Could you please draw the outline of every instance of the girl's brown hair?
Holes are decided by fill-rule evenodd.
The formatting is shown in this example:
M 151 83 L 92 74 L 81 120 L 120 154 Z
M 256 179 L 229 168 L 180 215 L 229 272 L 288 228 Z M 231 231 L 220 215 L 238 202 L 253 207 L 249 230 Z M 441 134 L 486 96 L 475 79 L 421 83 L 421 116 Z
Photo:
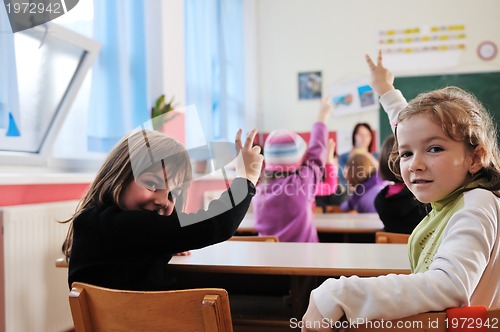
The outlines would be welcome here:
M 389 163 L 389 159 L 392 152 L 394 148 L 395 142 L 395 136 L 392 134 L 386 138 L 382 144 L 381 149 L 379 161 L 379 172 L 382 179 L 398 183 L 403 181 L 395 175 L 390 168 Z M 396 148 L 397 150 L 397 145 Z
M 377 168 L 370 157 L 362 153 L 356 153 L 350 157 L 344 169 L 345 171 L 345 177 L 350 186 L 355 186 L 364 182 L 376 172 Z
M 491 191 L 500 198 L 500 156 L 497 138 L 497 129 L 489 113 L 475 96 L 457 87 L 447 87 L 433 91 L 420 94 L 409 102 L 408 106 L 399 113 L 397 122 L 400 123 L 411 119 L 416 116 L 426 116 L 434 123 L 440 126 L 445 134 L 451 139 L 465 144 L 467 151 L 472 152 L 477 146 L 483 146 L 485 154 L 482 160 L 482 169 L 475 174 L 471 174 L 471 181 L 481 178 L 487 179 L 487 183 L 481 187 Z M 390 156 L 390 169 L 401 179 L 399 167 L 400 159 L 397 147 L 397 125 L 396 127 L 396 143 Z
M 181 187 L 182 191 L 176 202 L 176 206 L 184 207 L 187 194 L 187 188 L 192 177 L 191 165 L 189 156 L 183 145 L 174 139 L 156 131 L 141 130 L 133 132 L 119 141 L 109 153 L 105 161 L 98 172 L 95 179 L 81 200 L 73 216 L 63 223 L 71 222 L 63 249 L 67 260 L 70 254 L 73 236 L 73 221 L 81 214 L 89 210 L 107 205 L 115 205 L 122 207 L 120 200 L 122 193 L 128 184 L 144 172 L 161 166 L 166 172 L 167 179 L 174 182 Z

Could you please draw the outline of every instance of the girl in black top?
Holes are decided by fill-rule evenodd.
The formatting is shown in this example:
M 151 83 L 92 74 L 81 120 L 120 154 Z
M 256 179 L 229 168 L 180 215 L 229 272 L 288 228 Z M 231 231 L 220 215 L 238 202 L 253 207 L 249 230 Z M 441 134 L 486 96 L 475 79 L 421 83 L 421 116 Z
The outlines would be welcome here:
M 64 248 L 69 264 L 68 282 L 70 287 L 74 281 L 84 282 L 104 287 L 129 290 L 167 290 L 173 288 L 172 279 L 164 273 L 166 265 L 174 253 L 200 248 L 226 240 L 232 236 L 246 213 L 255 191 L 255 184 L 259 176 L 263 159 L 258 146 L 251 147 L 257 130 L 250 133 L 242 146 L 240 129 L 236 137 L 236 149 L 241 152 L 236 159 L 236 177 L 226 192 L 218 199 L 211 202 L 207 210 L 191 214 L 182 213 L 188 185 L 191 178 L 191 165 L 187 151 L 179 142 L 158 132 L 142 130 L 135 132 L 121 140 L 111 151 L 73 216 L 66 222 L 71 222 Z

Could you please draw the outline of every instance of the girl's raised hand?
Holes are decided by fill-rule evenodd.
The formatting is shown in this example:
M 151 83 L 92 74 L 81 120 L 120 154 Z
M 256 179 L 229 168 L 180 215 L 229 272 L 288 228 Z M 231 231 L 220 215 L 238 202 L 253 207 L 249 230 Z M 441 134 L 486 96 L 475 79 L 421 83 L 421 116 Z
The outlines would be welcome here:
M 335 142 L 331 137 L 328 141 L 327 150 L 327 154 L 326 163 L 331 164 L 335 164 L 336 162 L 334 154 L 335 154 L 335 146 L 336 146 Z
M 326 97 L 321 99 L 320 107 L 318 115 L 318 122 L 321 122 L 326 123 L 329 116 L 333 108 L 329 96 Z
M 253 146 L 254 139 L 257 133 L 257 129 L 253 129 L 246 137 L 244 145 L 243 146 L 241 138 L 242 134 L 241 128 L 237 133 L 235 141 L 236 149 L 238 154 L 237 158 L 236 167 L 236 176 L 244 177 L 251 181 L 255 186 L 260 175 L 264 158 L 261 153 L 261 149 L 259 145 Z M 241 152 L 241 156 L 239 155 Z
M 393 83 L 394 85 L 394 74 L 389 70 L 383 66 L 382 59 L 382 53 L 380 49 L 377 58 L 377 65 L 373 62 L 369 55 L 365 55 L 367 62 L 371 72 L 371 82 L 370 84 L 374 91 L 380 96 L 384 95 L 387 92 L 395 89 Z

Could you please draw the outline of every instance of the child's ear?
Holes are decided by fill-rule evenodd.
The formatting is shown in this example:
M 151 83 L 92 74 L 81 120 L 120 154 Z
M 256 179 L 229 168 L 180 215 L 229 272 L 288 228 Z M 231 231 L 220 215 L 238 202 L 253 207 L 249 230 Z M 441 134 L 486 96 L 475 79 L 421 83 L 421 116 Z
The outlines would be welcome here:
M 469 167 L 469 173 L 474 174 L 481 170 L 484 164 L 484 162 L 486 155 L 486 151 L 483 145 L 478 145 L 471 153 L 471 163 Z

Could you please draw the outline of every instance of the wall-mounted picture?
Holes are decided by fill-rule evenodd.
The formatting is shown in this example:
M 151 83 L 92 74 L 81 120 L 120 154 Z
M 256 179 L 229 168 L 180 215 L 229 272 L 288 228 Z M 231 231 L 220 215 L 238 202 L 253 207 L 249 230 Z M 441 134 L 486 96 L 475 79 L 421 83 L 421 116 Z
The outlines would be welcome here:
M 347 93 L 345 94 L 340 94 L 342 95 L 335 96 L 332 98 L 332 102 L 335 107 L 338 107 L 342 105 L 344 106 L 348 106 L 352 104 L 353 100 L 353 96 L 351 93 Z
M 368 85 L 358 86 L 358 91 L 361 107 L 364 107 L 373 105 L 376 103 L 373 89 Z
M 300 100 L 307 99 L 320 99 L 322 96 L 322 75 L 320 71 L 313 72 L 302 72 L 298 74 L 299 98 Z
M 369 79 L 366 77 L 362 77 L 358 79 L 349 81 L 339 81 L 329 85 L 328 91 L 332 97 L 331 101 L 335 108 L 335 112 L 331 115 L 336 116 L 340 116 L 369 111 L 377 110 L 378 106 L 377 97 L 375 93 L 367 83 Z

